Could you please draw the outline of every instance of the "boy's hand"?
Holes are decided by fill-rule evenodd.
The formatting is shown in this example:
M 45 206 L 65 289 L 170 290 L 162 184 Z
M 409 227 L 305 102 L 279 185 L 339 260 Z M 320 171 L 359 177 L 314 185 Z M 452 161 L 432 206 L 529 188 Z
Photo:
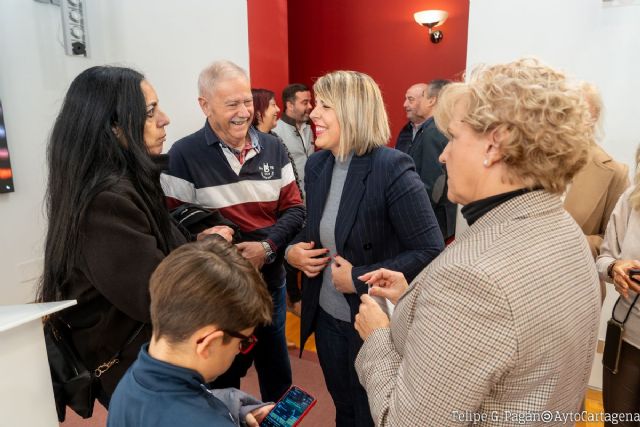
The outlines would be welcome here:
M 245 420 L 248 427 L 259 427 L 259 423 L 262 421 L 275 405 L 271 404 L 259 408 L 253 411 L 246 415 Z

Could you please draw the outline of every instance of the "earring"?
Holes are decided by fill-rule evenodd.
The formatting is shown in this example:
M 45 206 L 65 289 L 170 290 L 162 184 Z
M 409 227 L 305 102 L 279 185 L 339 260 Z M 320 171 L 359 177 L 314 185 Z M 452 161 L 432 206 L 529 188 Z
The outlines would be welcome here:
M 484 159 L 482 164 L 483 164 L 484 167 L 488 167 L 489 166 L 489 162 L 488 159 Z

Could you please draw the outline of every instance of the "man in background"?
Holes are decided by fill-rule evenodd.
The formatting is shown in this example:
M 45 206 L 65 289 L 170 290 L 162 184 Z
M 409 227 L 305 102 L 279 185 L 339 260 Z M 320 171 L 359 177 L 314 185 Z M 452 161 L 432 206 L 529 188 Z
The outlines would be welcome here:
M 438 159 L 449 141 L 437 128 L 433 116 L 439 93 L 451 81 L 439 79 L 430 82 L 426 87 L 423 97 L 418 99 L 417 106 L 411 106 L 412 115 L 425 118 L 422 124 L 417 128 L 415 135 L 408 148 L 407 153 L 413 158 L 416 165 L 416 170 L 424 184 L 437 220 L 441 230 L 445 243 L 450 243 L 454 237 L 456 219 L 457 205 L 449 201 L 447 197 L 446 170 L 444 166 Z
M 302 191 L 304 197 L 304 175 L 306 162 L 308 158 L 314 151 L 313 143 L 314 139 L 313 133 L 309 121 L 309 115 L 313 108 L 311 100 L 311 94 L 309 88 L 303 84 L 296 83 L 286 86 L 282 93 L 282 99 L 284 111 L 276 126 L 273 131 L 279 136 L 287 147 L 293 158 L 298 173 Z
M 406 153 L 408 152 L 410 146 L 413 141 L 420 126 L 425 122 L 426 118 L 423 114 L 421 108 L 421 103 L 427 90 L 427 84 L 423 83 L 416 83 L 407 89 L 403 106 L 405 110 L 408 122 L 402 129 L 399 134 L 396 143 L 395 148 Z

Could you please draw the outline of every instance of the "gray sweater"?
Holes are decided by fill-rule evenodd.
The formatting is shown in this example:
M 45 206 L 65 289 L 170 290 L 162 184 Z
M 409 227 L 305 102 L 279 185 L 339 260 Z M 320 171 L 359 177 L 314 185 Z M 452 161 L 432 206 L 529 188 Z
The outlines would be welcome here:
M 327 197 L 319 227 L 319 233 L 321 241 L 321 247 L 329 249 L 331 255 L 336 254 L 335 231 L 336 220 L 344 186 L 353 154 L 350 154 L 348 158 L 344 161 L 340 161 L 336 158 L 332 174 L 331 184 Z M 323 271 L 323 278 L 319 301 L 320 307 L 326 312 L 336 319 L 348 322 L 352 321 L 351 320 L 350 308 L 343 294 L 336 289 L 332 279 L 332 272 L 329 264 Z

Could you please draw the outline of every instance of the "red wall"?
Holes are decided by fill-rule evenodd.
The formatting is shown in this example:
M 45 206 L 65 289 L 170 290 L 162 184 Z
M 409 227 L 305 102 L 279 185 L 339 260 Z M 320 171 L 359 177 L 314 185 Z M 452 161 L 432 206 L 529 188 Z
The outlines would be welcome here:
M 350 69 L 364 72 L 372 76 L 381 87 L 391 122 L 393 146 L 400 128 L 407 122 L 402 106 L 406 89 L 415 82 L 427 82 L 435 78 L 460 79 L 466 63 L 467 29 L 469 4 L 467 0 L 406 0 L 400 1 L 378 0 L 324 0 L 320 1 L 288 0 L 289 74 L 291 82 L 301 82 L 311 85 L 316 78 L 330 71 L 341 69 Z M 449 14 L 449 18 L 440 28 L 445 36 L 440 44 L 434 44 L 429 41 L 427 29 L 418 25 L 413 18 L 413 13 L 424 9 L 445 9 Z M 257 0 L 247 0 L 251 3 Z
M 247 0 L 247 6 L 248 12 L 250 72 L 252 87 L 274 90 L 279 106 L 282 89 L 289 83 L 289 69 L 287 19 L 287 0 Z

